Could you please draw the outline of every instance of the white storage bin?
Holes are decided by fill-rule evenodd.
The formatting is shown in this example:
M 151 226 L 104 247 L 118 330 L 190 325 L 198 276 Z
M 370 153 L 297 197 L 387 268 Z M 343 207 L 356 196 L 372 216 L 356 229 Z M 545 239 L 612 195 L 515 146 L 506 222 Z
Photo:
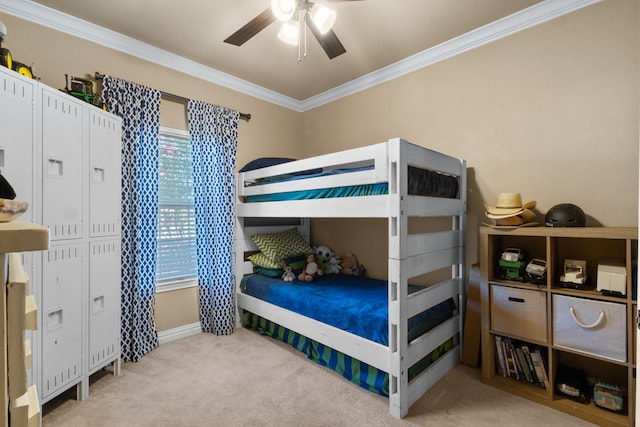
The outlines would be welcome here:
M 623 362 L 627 361 L 626 337 L 627 337 L 625 304 L 599 301 L 554 294 L 553 299 L 553 345 Z
M 547 343 L 547 317 L 546 294 L 540 291 L 507 287 L 508 286 L 491 285 L 491 327 L 494 331 L 522 338 Z

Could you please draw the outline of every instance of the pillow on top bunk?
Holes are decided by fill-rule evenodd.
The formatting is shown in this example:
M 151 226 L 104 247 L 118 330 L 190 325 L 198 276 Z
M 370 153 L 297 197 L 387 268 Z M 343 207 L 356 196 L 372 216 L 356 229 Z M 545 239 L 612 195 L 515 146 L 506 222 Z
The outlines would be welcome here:
M 258 158 L 251 161 L 241 168 L 238 172 L 246 172 L 258 169 L 281 164 L 297 160 L 292 158 L 276 157 L 261 157 L 263 158 Z M 303 171 L 292 172 L 291 174 L 282 175 L 277 177 L 266 178 L 267 181 L 280 180 L 292 176 L 316 174 L 321 172 L 324 170 L 321 168 L 312 169 Z
M 257 169 L 276 165 L 296 160 L 291 158 L 271 157 L 264 157 L 262 158 L 258 158 L 249 162 L 243 167 L 238 172 L 245 172 Z
M 286 258 L 297 255 L 304 254 L 315 253 L 299 232 L 297 228 L 293 228 L 282 232 L 264 234 L 260 234 L 252 236 L 253 241 L 263 254 L 272 261 L 277 264 L 277 268 L 281 268 L 283 263 Z M 273 267 L 265 267 L 268 268 L 275 268 Z

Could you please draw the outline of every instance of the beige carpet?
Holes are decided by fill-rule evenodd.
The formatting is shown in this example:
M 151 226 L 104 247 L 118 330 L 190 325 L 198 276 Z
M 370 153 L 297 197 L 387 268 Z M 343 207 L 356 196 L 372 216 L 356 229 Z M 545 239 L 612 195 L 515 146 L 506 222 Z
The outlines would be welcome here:
M 479 371 L 460 364 L 412 406 L 406 419 L 398 420 L 389 415 L 387 399 L 357 387 L 331 371 L 310 361 L 301 353 L 274 340 L 240 328 L 233 335 L 220 337 L 209 334 L 201 334 L 161 345 L 137 363 L 124 363 L 122 376 L 116 377 L 105 371 L 92 376 L 89 398 L 81 402 L 75 401 L 75 388 L 47 403 L 43 409 L 43 426 L 154 426 L 422 426 L 585 426 L 589 423 L 482 384 Z

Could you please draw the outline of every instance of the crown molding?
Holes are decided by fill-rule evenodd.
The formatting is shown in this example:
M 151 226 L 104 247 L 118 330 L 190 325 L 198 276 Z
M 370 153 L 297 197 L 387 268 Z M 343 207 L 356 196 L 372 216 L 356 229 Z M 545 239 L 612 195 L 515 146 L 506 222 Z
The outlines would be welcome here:
M 307 99 L 300 101 L 164 50 L 28 0 L 0 0 L 0 11 L 142 59 L 274 104 L 299 112 L 303 112 L 334 101 L 404 75 L 475 48 L 596 3 L 603 0 L 546 0 L 523 10 L 404 59 Z
M 540 3 L 452 39 L 353 80 L 302 101 L 302 111 L 306 111 L 348 96 L 457 55 L 548 21 L 574 11 L 599 2 L 603 0 L 546 0 Z

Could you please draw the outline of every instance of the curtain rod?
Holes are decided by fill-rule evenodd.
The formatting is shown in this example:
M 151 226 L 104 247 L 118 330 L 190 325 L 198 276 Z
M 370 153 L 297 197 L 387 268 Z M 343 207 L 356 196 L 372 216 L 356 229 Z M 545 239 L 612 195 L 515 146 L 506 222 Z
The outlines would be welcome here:
M 181 102 L 186 104 L 189 100 L 189 98 L 169 93 L 164 91 L 160 91 L 161 97 L 170 100 Z M 251 113 L 239 113 L 239 118 L 244 120 L 248 122 L 251 118 Z M 95 72 L 95 78 L 98 80 L 102 80 L 105 75 L 98 72 Z

